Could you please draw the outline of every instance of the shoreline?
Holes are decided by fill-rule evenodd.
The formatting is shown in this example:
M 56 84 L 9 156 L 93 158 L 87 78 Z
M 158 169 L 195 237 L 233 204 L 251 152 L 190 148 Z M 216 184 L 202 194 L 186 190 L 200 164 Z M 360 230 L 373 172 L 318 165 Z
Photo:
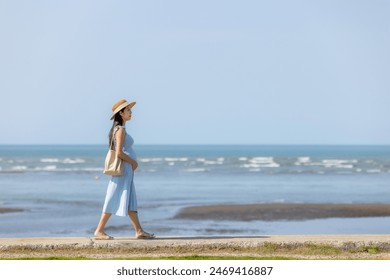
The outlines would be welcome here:
M 390 217 L 390 204 L 335 204 L 327 203 L 323 204 L 303 203 L 272 203 L 268 204 L 231 204 L 211 205 L 186 207 L 180 210 L 174 217 L 174 219 L 202 220 L 206 219 L 217 220 L 248 221 L 258 220 L 261 221 L 295 221 L 332 218 L 356 218 L 379 217 Z
M 359 203 L 355 204 L 327 203 L 259 203 L 255 204 L 220 204 L 197 206 L 190 206 L 182 208 L 178 213 L 173 216 L 173 219 L 204 220 L 204 219 L 219 220 L 246 221 L 258 220 L 261 221 L 282 221 L 280 220 L 293 221 L 332 218 L 357 218 L 380 217 L 390 217 L 390 204 L 379 204 Z M 28 211 L 22 208 L 0 207 L 0 214 L 23 212 Z

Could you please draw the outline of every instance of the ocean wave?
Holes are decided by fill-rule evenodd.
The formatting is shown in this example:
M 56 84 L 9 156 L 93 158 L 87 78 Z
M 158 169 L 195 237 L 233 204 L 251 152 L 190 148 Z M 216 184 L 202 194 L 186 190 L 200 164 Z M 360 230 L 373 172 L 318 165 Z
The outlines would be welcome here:
M 257 168 L 262 167 L 258 164 L 254 164 L 252 163 L 250 164 L 245 164 L 241 165 L 241 167 L 246 168 Z
M 352 160 L 329 159 L 325 159 L 320 162 L 303 161 L 299 161 L 299 160 L 294 163 L 295 165 L 314 166 L 321 166 L 327 168 L 346 168 L 353 169 L 358 162 L 358 161 L 354 159 Z
M 353 168 L 353 164 L 357 163 L 357 160 L 343 160 L 332 159 L 328 160 L 322 160 L 322 164 L 323 163 L 325 167 L 332 167 L 349 168 Z
M 41 161 L 39 162 L 46 163 L 56 163 L 60 161 L 58 158 L 43 158 L 39 160 Z
M 139 161 L 144 163 L 153 162 L 160 162 L 164 160 L 161 158 L 140 158 Z
M 102 172 L 103 168 L 94 167 L 76 168 L 60 168 L 56 165 L 48 165 L 46 166 L 38 166 L 33 168 L 29 168 L 26 166 L 15 166 L 9 169 L 6 169 L 0 168 L 0 173 L 6 174 L 7 173 L 17 173 L 38 172 L 71 172 L 75 173 L 96 172 Z
M 273 161 L 273 157 L 254 157 L 250 159 L 249 162 L 262 163 L 274 162 Z
M 47 165 L 49 166 L 39 167 L 35 167 L 34 170 L 39 171 L 52 171 L 57 169 L 57 166 L 55 165 Z
M 169 162 L 182 161 L 180 162 L 188 161 L 188 158 L 184 157 L 176 158 L 165 157 L 167 158 L 164 158 L 165 161 Z
M 293 164 L 296 165 L 305 165 L 309 164 L 311 160 L 310 157 L 298 157 L 297 161 Z
M 266 174 L 329 174 L 372 173 L 387 173 L 389 170 L 390 162 L 381 159 L 359 158 L 338 158 L 314 157 L 305 155 L 294 157 L 252 156 L 217 156 L 213 157 L 201 156 L 159 156 L 143 157 L 139 158 L 139 171 L 144 172 L 154 172 L 158 173 L 171 172 L 208 172 L 218 174 L 244 174 L 247 172 Z M 63 157 L 59 156 L 47 157 L 42 156 L 36 158 L 32 157 L 28 157 L 24 160 L 4 158 L 0 168 L 0 173 L 46 172 L 101 172 L 103 168 L 103 159 L 99 158 L 92 159 L 81 156 L 73 156 Z
M 206 172 L 209 170 L 205 168 L 190 168 L 185 170 L 188 172 Z
M 365 172 L 369 173 L 381 173 L 381 170 L 379 169 L 370 169 Z
M 155 169 L 148 169 L 146 170 L 142 170 L 145 172 L 154 173 L 158 171 Z
M 72 164 L 85 163 L 85 160 L 84 160 L 80 158 L 73 159 L 69 158 L 65 158 L 62 162 L 62 163 L 67 164 Z
M 24 171 L 28 169 L 28 168 L 27 166 L 17 165 L 19 166 L 14 166 L 10 169 L 13 171 Z
M 220 165 L 224 164 L 225 158 L 221 157 L 218 158 L 214 160 L 209 159 L 201 158 L 196 159 L 197 162 L 200 162 L 204 164 L 205 165 Z
M 252 168 L 247 171 L 251 172 L 259 172 L 262 170 L 259 168 Z
M 261 167 L 276 168 L 280 167 L 280 164 L 275 162 L 273 157 L 254 157 L 248 160 L 249 164 L 245 165 L 244 166 L 251 168 L 252 167 Z
M 203 164 L 208 165 L 222 165 L 223 163 L 223 161 L 217 161 L 219 160 L 214 161 L 210 160 L 207 160 L 203 162 L 205 163 Z
M 354 168 L 354 167 L 358 162 L 358 160 L 354 159 L 350 160 L 330 159 L 325 159 L 320 162 L 312 162 L 310 158 L 311 157 L 299 157 L 295 163 L 293 164 L 295 165 L 302 166 L 300 165 L 309 166 L 322 166 L 326 168 Z
M 62 160 L 58 158 L 42 158 L 41 157 L 40 162 L 45 163 L 57 163 L 70 164 L 74 164 L 85 163 L 85 160 L 80 158 L 74 158 L 76 159 L 68 158 L 62 159 Z

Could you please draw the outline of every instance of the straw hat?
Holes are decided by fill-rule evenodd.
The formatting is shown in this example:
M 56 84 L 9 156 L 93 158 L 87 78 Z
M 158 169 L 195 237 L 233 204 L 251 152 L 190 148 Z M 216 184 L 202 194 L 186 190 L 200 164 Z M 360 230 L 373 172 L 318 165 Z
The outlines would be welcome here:
M 121 100 L 115 103 L 112 107 L 113 114 L 112 115 L 111 120 L 113 120 L 115 115 L 121 110 L 129 105 L 131 109 L 136 103 L 137 102 L 128 102 L 124 99 Z

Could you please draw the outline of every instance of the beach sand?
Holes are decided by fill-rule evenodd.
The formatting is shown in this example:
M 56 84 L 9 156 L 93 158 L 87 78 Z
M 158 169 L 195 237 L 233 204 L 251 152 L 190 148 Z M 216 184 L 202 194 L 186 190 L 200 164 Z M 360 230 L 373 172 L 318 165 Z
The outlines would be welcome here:
M 23 212 L 24 210 L 25 209 L 17 208 L 0 208 L 0 214 L 8 213 L 17 212 Z
M 304 220 L 330 218 L 351 218 L 374 217 L 386 217 L 390 216 L 390 205 L 386 204 L 290 204 L 292 203 L 269 204 L 221 205 L 194 206 L 182 209 L 174 218 L 179 219 L 186 219 L 201 220 L 205 219 L 220 220 L 234 220 L 243 221 L 260 220 L 265 221 L 288 220 Z

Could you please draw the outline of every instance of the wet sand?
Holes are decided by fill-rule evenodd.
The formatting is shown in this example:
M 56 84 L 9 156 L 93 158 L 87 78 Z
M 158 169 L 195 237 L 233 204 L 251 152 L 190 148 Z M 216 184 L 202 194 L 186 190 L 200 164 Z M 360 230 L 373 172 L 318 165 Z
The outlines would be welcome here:
M 205 219 L 220 220 L 234 220 L 243 221 L 260 220 L 264 221 L 291 220 L 305 220 L 331 218 L 351 218 L 374 217 L 386 217 L 390 216 L 390 204 L 259 204 L 233 205 L 214 205 L 187 207 L 181 210 L 174 218 L 179 219 L 201 220 Z
M 23 212 L 24 210 L 25 209 L 17 208 L 0 208 L 0 214 L 8 213 L 19 212 Z

